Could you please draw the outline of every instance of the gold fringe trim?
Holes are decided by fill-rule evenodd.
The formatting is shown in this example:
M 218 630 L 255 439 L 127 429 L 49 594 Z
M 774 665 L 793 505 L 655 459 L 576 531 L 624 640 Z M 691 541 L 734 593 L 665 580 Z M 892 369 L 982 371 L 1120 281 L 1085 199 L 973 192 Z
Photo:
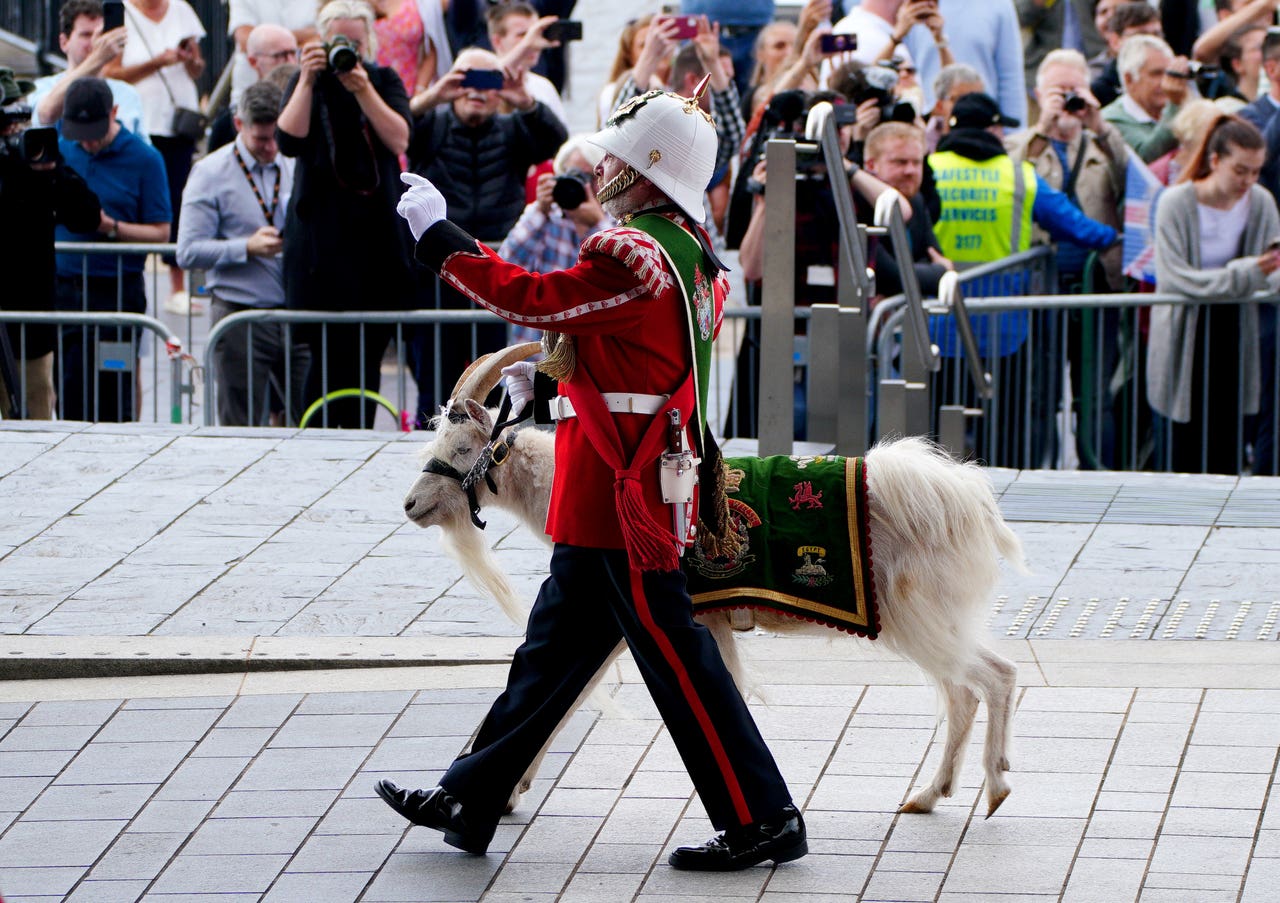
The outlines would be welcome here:
M 538 370 L 558 382 L 566 382 L 571 379 L 576 368 L 576 346 L 571 336 L 547 331 L 543 333 L 542 340 L 545 356 L 537 365 Z
M 703 519 L 699 520 L 699 541 L 705 555 L 709 558 L 734 558 L 740 553 L 742 538 L 734 528 L 730 513 L 727 494 L 726 467 L 722 456 L 714 470 L 713 485 L 703 489 L 710 492 L 709 502 L 718 513 L 717 519 L 721 528 L 719 533 L 714 533 Z

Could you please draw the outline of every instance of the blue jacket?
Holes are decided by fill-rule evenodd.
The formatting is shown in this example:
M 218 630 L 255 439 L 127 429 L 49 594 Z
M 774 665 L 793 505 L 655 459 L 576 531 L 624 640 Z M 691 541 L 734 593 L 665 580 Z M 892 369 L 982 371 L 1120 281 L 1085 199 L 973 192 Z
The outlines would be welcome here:
M 1037 173 L 1037 190 L 1032 212 L 1034 222 L 1048 232 L 1054 241 L 1067 241 L 1092 250 L 1101 250 L 1111 246 L 1119 236 L 1114 228 L 1085 216 L 1078 207 L 1071 203 L 1067 195 L 1050 185 Z

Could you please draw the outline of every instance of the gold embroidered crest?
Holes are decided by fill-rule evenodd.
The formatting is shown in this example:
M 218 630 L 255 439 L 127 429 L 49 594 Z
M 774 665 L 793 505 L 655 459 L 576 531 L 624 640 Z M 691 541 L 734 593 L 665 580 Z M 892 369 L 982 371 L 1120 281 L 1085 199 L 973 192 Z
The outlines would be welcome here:
M 632 98 L 620 106 L 607 120 L 606 125 L 616 126 L 637 114 L 639 109 L 651 100 L 662 95 L 665 92 L 658 90 L 651 90 Z

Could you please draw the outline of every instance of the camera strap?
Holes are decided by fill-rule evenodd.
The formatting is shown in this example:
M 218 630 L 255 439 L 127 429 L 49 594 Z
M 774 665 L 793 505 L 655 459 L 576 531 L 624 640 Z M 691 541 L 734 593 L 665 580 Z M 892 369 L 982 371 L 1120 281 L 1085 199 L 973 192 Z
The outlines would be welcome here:
M 377 158 L 373 145 L 368 121 L 360 113 L 360 132 L 367 150 L 372 172 L 373 184 L 367 187 L 350 184 L 344 177 L 339 164 L 334 132 L 327 103 L 322 96 L 318 105 L 318 112 L 325 135 L 331 164 L 338 186 L 344 190 L 348 190 L 360 195 L 367 196 L 373 195 L 380 185 L 381 180 Z
M 1063 189 L 1069 200 L 1077 206 L 1076 185 L 1086 152 L 1087 144 L 1087 137 L 1082 130 L 1077 148 L 1074 162 L 1064 184 Z

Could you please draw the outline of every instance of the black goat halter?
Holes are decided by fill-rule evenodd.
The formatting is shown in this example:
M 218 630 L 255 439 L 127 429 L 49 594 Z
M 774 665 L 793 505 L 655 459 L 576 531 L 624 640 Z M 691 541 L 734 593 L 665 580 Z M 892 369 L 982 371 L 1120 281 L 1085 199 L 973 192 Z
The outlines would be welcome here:
M 505 437 L 499 438 L 502 431 L 527 419 L 532 413 L 532 405 L 527 405 L 521 415 L 507 420 L 512 405 L 509 396 L 505 394 L 488 442 L 483 446 L 477 459 L 465 475 L 441 459 L 434 457 L 428 460 L 423 472 L 443 476 L 458 482 L 462 491 L 466 494 L 472 522 L 477 528 L 483 530 L 488 525 L 478 517 L 481 509 L 476 486 L 483 479 L 492 493 L 496 495 L 498 491 L 495 481 L 489 471 L 494 466 L 500 466 L 508 460 L 518 435 L 513 431 L 508 432 Z M 467 418 L 449 413 L 448 418 L 451 422 L 461 422 Z

